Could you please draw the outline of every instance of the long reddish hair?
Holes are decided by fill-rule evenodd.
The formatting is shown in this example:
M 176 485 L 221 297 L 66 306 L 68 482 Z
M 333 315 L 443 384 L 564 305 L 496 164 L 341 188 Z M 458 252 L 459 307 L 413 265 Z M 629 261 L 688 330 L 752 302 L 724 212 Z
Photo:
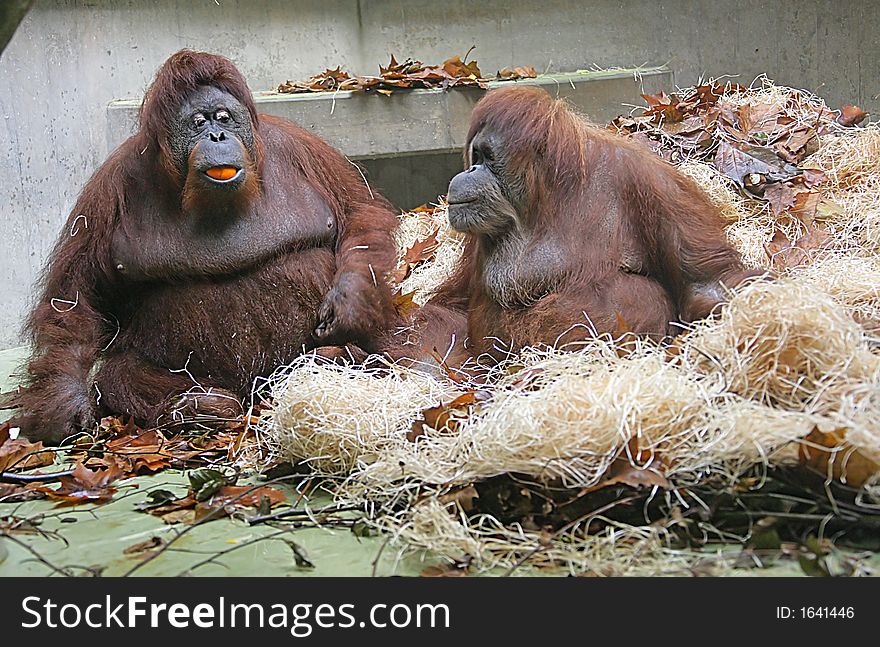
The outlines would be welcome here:
M 690 283 L 715 281 L 728 277 L 739 277 L 743 270 L 741 259 L 724 235 L 724 221 L 717 208 L 695 182 L 642 145 L 595 126 L 566 103 L 533 86 L 517 86 L 491 91 L 476 104 L 472 116 L 464 154 L 465 166 L 469 165 L 471 142 L 484 128 L 500 136 L 504 149 L 504 178 L 518 190 L 524 204 L 516 205 L 533 240 L 548 235 L 563 243 L 570 258 L 580 258 L 573 279 L 589 283 L 617 270 L 619 250 L 594 248 L 589 234 L 602 224 L 607 214 L 616 214 L 617 246 L 627 245 L 640 252 L 644 270 L 661 282 L 677 302 L 682 303 Z M 436 303 L 460 309 L 471 307 L 467 296 L 480 275 L 482 248 L 478 237 L 467 234 L 464 255 L 450 278 L 437 292 Z

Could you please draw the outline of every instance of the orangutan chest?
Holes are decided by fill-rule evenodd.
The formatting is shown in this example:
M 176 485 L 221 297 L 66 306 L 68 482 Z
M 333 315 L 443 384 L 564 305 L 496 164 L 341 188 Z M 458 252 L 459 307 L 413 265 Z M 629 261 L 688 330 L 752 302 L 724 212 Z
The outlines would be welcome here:
M 147 203 L 135 206 L 138 216 L 124 219 L 114 232 L 111 247 L 113 270 L 125 281 L 165 280 L 177 283 L 184 277 L 210 277 L 233 274 L 252 267 L 284 252 L 332 245 L 337 236 L 337 221 L 328 206 L 309 185 L 304 184 L 287 190 L 293 194 L 288 196 L 268 196 L 246 212 L 225 212 L 221 210 L 196 217 L 177 212 L 168 205 Z

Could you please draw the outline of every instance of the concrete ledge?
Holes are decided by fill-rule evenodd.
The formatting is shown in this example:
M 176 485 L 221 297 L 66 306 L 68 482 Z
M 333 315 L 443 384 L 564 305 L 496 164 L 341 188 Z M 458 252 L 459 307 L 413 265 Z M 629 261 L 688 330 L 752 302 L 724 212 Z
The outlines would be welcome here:
M 478 88 L 454 88 L 448 91 L 419 89 L 397 91 L 390 97 L 375 93 L 340 92 L 292 95 L 258 91 L 254 96 L 259 112 L 286 117 L 319 135 L 353 159 L 375 159 L 393 156 L 457 152 L 463 146 L 473 105 L 485 94 Z M 625 104 L 641 105 L 640 93 L 652 93 L 673 88 L 672 72 L 664 67 L 594 71 L 541 76 L 535 79 L 491 82 L 490 89 L 515 83 L 538 86 L 555 95 L 565 98 L 596 122 L 603 123 L 626 110 Z M 136 130 L 140 99 L 111 101 L 108 108 L 108 143 L 111 150 Z

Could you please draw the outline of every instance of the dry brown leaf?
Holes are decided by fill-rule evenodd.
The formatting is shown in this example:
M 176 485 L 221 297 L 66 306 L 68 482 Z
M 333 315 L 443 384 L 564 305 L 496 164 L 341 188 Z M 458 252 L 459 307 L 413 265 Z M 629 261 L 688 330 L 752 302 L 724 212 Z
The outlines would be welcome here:
M 634 488 L 653 487 L 668 489 L 672 487 L 665 475 L 665 466 L 660 456 L 648 450 L 639 450 L 638 445 L 638 439 L 634 437 L 627 443 L 627 450 L 617 457 L 612 463 L 603 477 L 596 485 L 583 489 L 578 496 L 582 496 L 603 488 L 615 485 L 626 485 Z
M 607 487 L 612 485 L 621 484 L 636 488 L 657 486 L 668 490 L 671 486 L 667 478 L 656 467 L 638 467 L 633 465 L 627 460 L 619 460 L 612 465 L 612 469 L 608 479 L 602 481 L 597 487 Z
M 819 201 L 812 215 L 815 221 L 819 221 L 831 219 L 840 216 L 845 212 L 842 206 L 833 200 L 823 197 Z
M 717 169 L 733 180 L 741 187 L 788 180 L 793 178 L 799 173 L 798 169 L 782 161 L 771 151 L 765 148 L 740 144 L 736 147 L 727 142 L 723 141 L 719 143 L 714 163 Z M 762 178 L 761 182 L 747 181 L 751 175 L 756 175 Z
M 148 508 L 145 511 L 155 516 L 163 517 L 170 513 L 194 508 L 197 502 L 192 493 L 188 494 L 180 498 L 161 505 Z
M 108 502 L 117 490 L 109 484 L 122 476 L 124 472 L 117 466 L 111 466 L 102 471 L 95 471 L 88 469 L 79 461 L 70 476 L 63 476 L 59 478 L 60 487 L 56 489 L 45 486 L 37 486 L 32 489 L 46 494 L 48 498 L 57 500 L 64 504 L 91 503 L 99 504 Z
M 254 489 L 253 486 L 223 486 L 207 500 L 196 505 L 194 510 L 196 522 L 209 517 L 218 518 L 232 514 L 237 510 L 266 506 L 268 509 L 284 502 L 287 497 L 279 490 L 266 486 Z
M 821 169 L 809 168 L 802 168 L 802 179 L 804 186 L 811 188 L 828 181 L 828 177 Z
M 428 566 L 421 571 L 420 576 L 425 577 L 460 577 L 468 575 L 468 566 L 455 563 L 448 563 L 450 564 L 434 565 Z
M 144 553 L 151 552 L 155 549 L 161 547 L 164 543 L 161 537 L 157 536 L 153 536 L 146 540 L 129 546 L 122 550 L 123 554 L 130 555 L 142 554 Z
M 43 442 L 32 443 L 22 438 L 7 440 L 0 445 L 0 472 L 5 471 L 17 472 L 51 465 L 55 460 L 55 451 L 44 451 Z
M 676 94 L 668 95 L 662 91 L 655 94 L 644 94 L 640 95 L 649 103 L 649 108 L 644 111 L 644 115 L 656 116 L 658 120 L 674 123 L 682 121 L 686 115 L 679 98 Z
M 722 84 L 715 82 L 698 86 L 694 89 L 692 94 L 685 98 L 688 103 L 695 102 L 694 109 L 700 111 L 705 111 L 716 105 L 721 97 L 733 93 L 746 91 L 748 89 L 737 83 L 729 82 Z
M 801 192 L 796 195 L 795 204 L 789 210 L 789 215 L 795 218 L 808 228 L 812 228 L 814 223 L 817 209 L 821 199 L 821 193 L 814 191 L 809 192 Z
M 869 113 L 854 105 L 845 105 L 841 108 L 840 115 L 837 119 L 838 123 L 845 126 L 853 126 L 858 124 L 866 118 L 869 114 Z
M 437 239 L 439 232 L 439 226 L 432 233 L 423 240 L 414 242 L 412 246 L 406 250 L 404 257 L 404 262 L 412 266 L 431 259 L 435 256 L 436 252 L 440 245 Z
M 335 91 L 343 89 L 355 89 L 357 80 L 352 78 L 348 73 L 344 71 L 339 66 L 334 69 L 327 69 L 323 72 L 312 76 L 302 82 L 294 82 L 288 81 L 278 86 L 275 91 L 282 93 L 298 93 Z
M 183 523 L 192 524 L 210 515 L 220 518 L 239 508 L 248 508 L 260 506 L 266 499 L 270 508 L 287 500 L 285 494 L 280 490 L 267 486 L 258 487 L 225 485 L 203 502 L 198 502 L 192 492 L 178 499 L 162 505 L 145 509 L 150 514 L 161 517 L 166 524 Z
M 397 292 L 393 297 L 393 303 L 399 315 L 404 318 L 409 318 L 420 306 L 414 301 L 415 291 L 405 293 Z
M 528 66 L 521 66 L 523 67 L 508 68 L 504 68 L 497 73 L 497 78 L 507 80 L 513 80 L 523 78 L 533 78 L 537 77 L 537 71 L 534 67 Z
M 818 150 L 820 144 L 818 134 L 814 128 L 802 128 L 790 132 L 787 137 L 784 137 L 777 142 L 774 147 L 779 157 L 790 163 L 797 163 L 801 161 Z
M 42 492 L 38 492 L 27 486 L 9 483 L 0 483 L 0 503 L 17 503 L 19 502 L 46 498 Z
M 433 258 L 440 246 L 440 242 L 436 239 L 439 233 L 439 225 L 434 231 L 423 240 L 417 240 L 406 250 L 401 264 L 392 276 L 392 281 L 396 284 L 400 284 L 407 278 L 414 267 Z
M 467 485 L 469 486 L 457 488 L 449 492 L 438 497 L 438 501 L 444 506 L 451 505 L 455 505 L 465 512 L 468 513 L 474 510 L 474 499 L 479 499 L 479 494 L 476 488 L 472 485 Z
M 454 56 L 435 66 L 426 65 L 420 61 L 409 58 L 400 63 L 391 55 L 389 65 L 379 67 L 379 76 L 362 76 L 352 77 L 340 68 L 328 69 L 301 82 L 288 81 L 277 86 L 276 91 L 283 93 L 334 92 L 341 90 L 375 92 L 388 96 L 398 89 L 427 88 L 438 88 L 445 89 L 457 86 L 474 86 L 486 89 L 489 79 L 484 79 L 476 61 L 465 62 L 460 56 Z M 511 69 L 507 68 L 495 78 L 502 79 L 530 78 L 538 75 L 533 67 L 524 66 Z
M 665 132 L 683 137 L 687 137 L 697 134 L 705 134 L 708 138 L 708 133 L 705 132 L 705 123 L 702 117 L 696 115 L 692 115 L 679 122 L 666 124 L 664 127 Z
M 798 193 L 804 192 L 804 189 L 787 182 L 777 182 L 767 185 L 764 190 L 763 197 L 770 203 L 773 214 L 777 216 L 797 205 Z
M 116 464 L 127 474 L 140 474 L 145 472 L 154 473 L 170 466 L 174 456 L 168 451 L 167 442 L 163 435 L 156 430 L 145 431 L 137 430 L 132 434 L 113 439 L 107 442 L 103 461 L 107 464 Z
M 163 522 L 169 525 L 173 525 L 178 523 L 182 523 L 188 525 L 192 525 L 196 520 L 196 511 L 193 507 L 186 509 L 180 509 L 169 512 L 163 515 L 160 515 Z
M 463 62 L 460 56 L 456 55 L 443 62 L 442 69 L 448 74 L 457 78 L 467 78 L 480 79 L 482 75 L 475 60 L 468 63 Z
M 486 395 L 482 392 L 470 391 L 457 397 L 447 404 L 442 403 L 436 406 L 427 408 L 422 411 L 420 418 L 413 423 L 411 429 L 406 436 L 407 440 L 413 442 L 419 437 L 425 434 L 425 427 L 440 431 L 455 432 L 463 419 L 470 415 L 473 406 L 485 399 Z
M 256 488 L 252 486 L 237 486 L 227 485 L 222 487 L 202 504 L 207 507 L 214 509 L 231 505 L 238 507 L 255 507 L 261 505 L 264 499 L 268 499 L 270 507 L 283 503 L 286 499 L 285 494 L 280 490 L 267 486 Z
M 741 104 L 736 113 L 739 119 L 741 131 L 745 134 L 752 136 L 762 134 L 772 138 L 781 128 L 778 120 L 782 115 L 781 106 L 773 103 Z
M 799 456 L 802 463 L 811 467 L 822 473 L 854 488 L 858 488 L 880 471 L 880 464 L 867 457 L 846 441 L 846 429 L 842 428 L 826 433 L 816 427 L 805 437 L 799 448 Z
M 810 262 L 817 252 L 825 249 L 831 241 L 831 237 L 826 231 L 819 229 L 810 230 L 796 241 L 792 243 L 783 231 L 777 229 L 769 242 L 765 244 L 765 252 L 776 270 L 783 271 L 804 265 Z

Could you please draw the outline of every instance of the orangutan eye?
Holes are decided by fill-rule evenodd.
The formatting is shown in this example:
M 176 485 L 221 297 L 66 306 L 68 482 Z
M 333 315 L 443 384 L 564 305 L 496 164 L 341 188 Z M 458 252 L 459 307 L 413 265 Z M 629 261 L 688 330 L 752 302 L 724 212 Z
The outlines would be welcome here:
M 480 148 L 483 159 L 487 162 L 494 160 L 494 153 L 492 148 L 487 144 L 482 144 Z
M 204 125 L 207 121 L 204 115 L 200 113 L 196 113 L 193 118 L 193 122 L 196 127 L 200 127 Z
M 477 145 L 473 146 L 471 154 L 471 160 L 473 165 L 489 164 L 493 159 L 492 149 L 485 142 L 481 142 Z
M 222 122 L 220 123 L 225 123 L 229 121 L 230 117 L 229 113 L 225 110 L 218 110 L 215 115 L 215 120 Z

